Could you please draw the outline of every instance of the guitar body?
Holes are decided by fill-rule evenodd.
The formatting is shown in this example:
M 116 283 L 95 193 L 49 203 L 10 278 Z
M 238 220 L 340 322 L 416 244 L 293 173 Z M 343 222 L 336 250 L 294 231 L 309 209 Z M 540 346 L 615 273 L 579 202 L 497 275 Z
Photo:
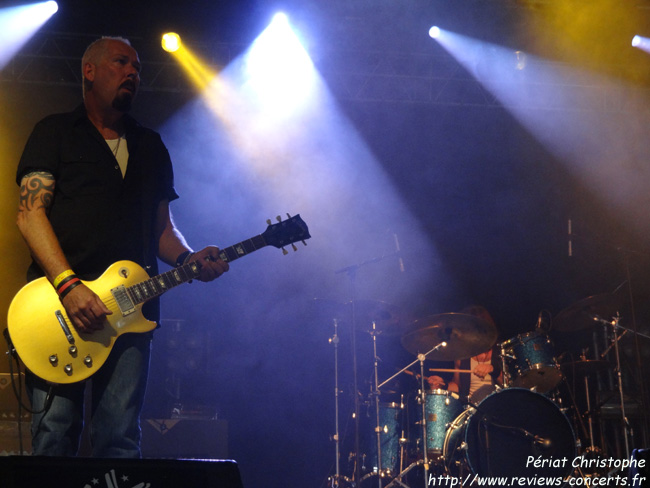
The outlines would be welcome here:
M 96 293 L 113 314 L 107 316 L 103 330 L 79 334 L 68 318 L 55 290 L 46 278 L 37 279 L 24 286 L 13 299 L 8 311 L 8 330 L 17 353 L 30 371 L 46 381 L 62 384 L 75 383 L 86 379 L 96 372 L 106 361 L 118 337 L 125 333 L 143 333 L 153 330 L 157 324 L 146 319 L 142 314 L 143 304 L 175 287 L 199 277 L 201 265 L 195 260 L 150 278 L 142 267 L 132 261 L 118 261 L 110 266 L 97 280 L 83 283 Z M 219 259 L 229 263 L 268 245 L 281 249 L 286 254 L 285 246 L 310 238 L 308 227 L 297 214 L 283 221 L 277 216 L 278 223 L 269 225 L 263 233 L 219 251 Z
M 124 333 L 141 333 L 151 331 L 157 324 L 148 320 L 142 315 L 142 303 L 135 305 L 135 309 L 123 314 L 110 290 L 122 286 L 128 287 L 149 279 L 145 270 L 136 263 L 129 261 L 118 261 L 110 266 L 98 279 L 83 283 L 97 294 L 112 312 L 106 319 L 103 329 L 92 333 L 79 333 L 70 322 L 54 288 L 46 278 L 40 278 L 29 283 L 20 290 L 11 303 L 8 314 L 8 328 L 14 347 L 27 368 L 42 379 L 55 383 L 73 383 L 87 379 L 105 363 L 117 338 Z M 69 341 L 62 322 L 66 325 L 71 337 Z

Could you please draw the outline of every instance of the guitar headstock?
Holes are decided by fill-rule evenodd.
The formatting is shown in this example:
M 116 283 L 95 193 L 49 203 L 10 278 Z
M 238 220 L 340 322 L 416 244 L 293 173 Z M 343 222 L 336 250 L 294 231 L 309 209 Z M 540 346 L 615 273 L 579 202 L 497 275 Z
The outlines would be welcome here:
M 287 219 L 282 221 L 280 216 L 276 217 L 279 223 L 273 224 L 267 219 L 268 228 L 261 234 L 267 244 L 282 249 L 284 254 L 288 254 L 284 247 L 291 244 L 295 252 L 296 249 L 294 243 L 301 241 L 306 245 L 305 240 L 311 238 L 307 225 L 301 218 L 299 214 L 292 217 L 287 214 Z

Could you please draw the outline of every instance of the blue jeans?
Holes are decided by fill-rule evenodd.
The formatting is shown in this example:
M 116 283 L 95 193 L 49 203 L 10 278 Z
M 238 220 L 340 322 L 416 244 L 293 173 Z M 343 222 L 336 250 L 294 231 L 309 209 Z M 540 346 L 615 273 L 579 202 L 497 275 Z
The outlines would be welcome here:
M 92 391 L 91 414 L 91 441 L 94 457 L 129 458 L 141 458 L 140 445 L 141 434 L 139 418 L 144 400 L 150 358 L 151 334 L 128 333 L 119 337 L 107 361 L 91 378 Z M 32 455 L 61 456 L 74 456 L 78 452 L 83 423 L 85 382 L 62 385 L 52 385 L 28 372 L 26 384 L 33 410 L 41 410 L 45 406 L 48 392 L 53 387 L 49 405 L 44 412 L 32 415 Z

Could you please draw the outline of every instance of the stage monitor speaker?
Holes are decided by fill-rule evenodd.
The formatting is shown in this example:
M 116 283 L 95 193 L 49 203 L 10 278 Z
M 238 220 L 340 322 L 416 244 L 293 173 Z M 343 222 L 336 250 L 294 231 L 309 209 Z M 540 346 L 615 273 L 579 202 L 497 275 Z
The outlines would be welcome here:
M 141 423 L 142 431 L 142 453 L 144 458 L 201 459 L 221 459 L 228 458 L 228 424 L 226 420 L 171 419 L 143 419 Z
M 38 487 L 57 488 L 243 488 L 237 464 L 229 460 L 177 460 L 68 458 L 16 456 L 0 457 L 0 470 L 3 488 L 34 488 Z

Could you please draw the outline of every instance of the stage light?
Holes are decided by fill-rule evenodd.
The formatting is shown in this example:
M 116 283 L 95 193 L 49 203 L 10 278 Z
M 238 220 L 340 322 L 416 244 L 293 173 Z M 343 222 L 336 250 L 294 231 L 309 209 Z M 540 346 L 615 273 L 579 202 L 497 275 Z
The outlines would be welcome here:
M 429 31 L 429 36 L 433 39 L 438 39 L 441 33 L 441 32 L 440 28 L 436 26 L 432 26 Z
M 181 40 L 179 35 L 173 32 L 170 32 L 163 35 L 161 44 L 163 49 L 168 52 L 177 52 L 181 45 Z
M 58 11 L 58 4 L 55 0 L 51 0 L 49 1 L 48 1 L 43 4 L 44 10 L 46 13 L 49 12 L 49 15 L 52 15 Z
M 58 4 L 54 1 L 49 1 L 25 5 L 5 8 L 0 8 L 0 45 L 4 46 L 0 55 L 0 69 L 4 67 L 9 61 L 35 33 L 41 26 L 47 22 L 52 15 L 58 11 Z
M 247 84 L 264 104 L 272 104 L 279 108 L 283 106 L 288 109 L 290 105 L 296 106 L 304 101 L 313 87 L 315 71 L 311 60 L 291 26 L 289 20 L 285 14 L 280 13 L 275 15 L 269 25 L 253 43 L 246 56 Z
M 641 36 L 639 35 L 635 35 L 632 40 L 631 45 L 634 47 L 650 53 L 650 38 Z

